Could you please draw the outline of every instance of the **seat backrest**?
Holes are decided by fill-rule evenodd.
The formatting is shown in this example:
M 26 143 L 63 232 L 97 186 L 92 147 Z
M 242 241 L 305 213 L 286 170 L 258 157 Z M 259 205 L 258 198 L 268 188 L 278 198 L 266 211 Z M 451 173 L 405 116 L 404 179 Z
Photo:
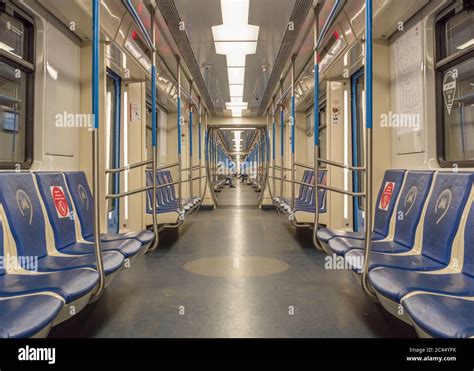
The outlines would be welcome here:
M 460 221 L 467 201 L 471 192 L 473 178 L 473 174 L 469 173 L 454 173 L 439 173 L 436 177 L 424 220 L 423 229 L 422 254 L 436 261 L 447 265 L 450 259 L 452 244 L 456 233 L 459 227 Z
M 146 209 L 148 213 L 152 212 L 152 206 L 151 201 L 153 197 L 153 190 L 151 189 L 146 191 Z M 146 187 L 151 186 L 153 185 L 152 178 L 152 172 L 151 170 L 147 170 L 145 171 L 146 181 Z
M 172 183 L 173 181 L 172 175 L 170 170 L 167 170 L 163 171 L 163 173 L 165 175 L 165 179 L 167 183 Z M 170 185 L 172 186 L 168 186 L 171 193 L 171 199 L 174 200 L 172 201 L 177 200 L 176 193 L 174 185 Z
M 394 239 L 397 242 L 411 248 L 414 243 L 416 232 L 425 203 L 431 187 L 434 171 L 408 171 L 406 177 L 399 201 L 395 216 L 396 220 Z
M 13 238 L 15 240 L 18 256 L 42 257 L 47 256 L 46 223 L 42 208 L 32 173 L 12 172 L 0 172 L 0 203 L 3 205 Z
M 320 188 L 318 190 L 318 202 L 319 208 L 322 213 L 326 212 L 326 189 Z M 327 183 L 327 171 L 325 170 L 319 170 L 318 172 L 319 184 L 326 185 Z
M 93 235 L 94 205 L 92 193 L 88 184 L 86 176 L 83 171 L 77 171 L 73 172 L 66 172 L 64 173 L 69 192 L 74 203 L 75 211 L 80 223 L 82 235 L 84 239 L 90 238 Z
M 172 202 L 172 193 L 169 185 L 161 188 L 164 203 L 168 203 Z M 158 171 L 157 174 L 157 180 L 159 184 L 163 185 L 169 183 L 166 173 L 162 171 Z
M 167 187 L 161 187 L 157 189 L 157 201 L 159 206 L 163 206 L 169 203 L 169 196 L 168 192 Z M 161 171 L 157 171 L 156 174 L 156 178 L 157 184 L 162 185 L 166 184 L 166 182 Z
M 306 192 L 308 187 L 300 184 L 299 191 L 297 198 L 301 200 L 304 200 Z M 304 170 L 302 177 L 301 182 L 306 183 L 309 181 L 309 170 Z
M 466 222 L 464 237 L 464 252 L 463 273 L 470 275 L 472 277 L 474 277 L 474 200 L 470 200 L 471 204 L 470 210 Z
M 401 189 L 405 173 L 405 170 L 386 170 L 375 205 L 374 226 L 373 231 L 381 235 L 386 236 L 388 235 L 390 223 L 395 207 L 396 202 Z
M 77 242 L 74 215 L 72 208 L 72 203 L 67 190 L 63 175 L 58 172 L 37 172 L 35 174 L 39 191 L 45 206 L 46 211 L 53 230 L 56 246 L 58 250 Z

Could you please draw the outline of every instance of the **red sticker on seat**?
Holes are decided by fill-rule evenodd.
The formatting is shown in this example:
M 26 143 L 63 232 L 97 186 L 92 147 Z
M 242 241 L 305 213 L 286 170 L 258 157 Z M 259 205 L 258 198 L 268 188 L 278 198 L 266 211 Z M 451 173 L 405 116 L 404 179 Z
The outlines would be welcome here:
M 391 200 L 391 196 L 392 197 L 395 185 L 395 182 L 386 182 L 380 201 L 379 205 L 379 209 L 384 210 L 388 210 Z
M 59 218 L 65 218 L 69 216 L 69 209 L 65 194 L 61 186 L 51 186 L 50 189 L 54 204 Z

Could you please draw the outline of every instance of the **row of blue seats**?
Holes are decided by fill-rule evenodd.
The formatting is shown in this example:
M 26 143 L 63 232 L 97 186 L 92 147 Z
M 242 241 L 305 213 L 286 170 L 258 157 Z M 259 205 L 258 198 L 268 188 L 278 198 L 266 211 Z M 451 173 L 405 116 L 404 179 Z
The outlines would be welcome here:
M 347 265 L 359 276 L 367 263 L 369 271 L 368 281 L 380 302 L 388 311 L 406 322 L 414 325 L 419 335 L 428 337 L 474 337 L 474 192 L 473 188 L 474 174 L 464 172 L 448 172 L 389 170 L 385 174 L 376 202 L 370 261 L 364 262 L 364 233 L 339 231 L 325 228 L 318 231 L 318 238 L 327 251 L 344 257 Z
M 52 326 L 61 323 L 76 314 L 86 306 L 96 291 L 99 280 L 96 262 L 93 228 L 93 199 L 84 172 L 70 172 L 66 173 L 54 172 L 0 172 L 0 255 L 3 264 L 0 268 L 0 337 L 39 337 L 46 336 Z M 105 284 L 109 285 L 115 275 L 126 263 L 147 250 L 154 236 L 149 230 L 122 234 L 101 234 L 104 267 L 106 278 Z
M 295 197 L 295 206 L 293 211 L 291 208 L 291 198 L 285 197 L 280 198 L 278 197 L 274 197 L 273 201 L 279 208 L 283 210 L 289 215 L 293 215 L 297 212 L 305 212 L 314 214 L 315 210 L 314 197 L 314 187 L 309 185 L 314 185 L 314 170 L 304 170 L 301 182 L 306 184 L 299 186 L 299 193 L 297 197 Z M 320 188 L 318 194 L 319 213 L 326 213 L 326 190 Z M 325 170 L 320 170 L 318 173 L 318 184 L 326 185 L 327 171 Z
M 176 214 L 177 217 L 183 219 L 185 215 L 196 209 L 201 201 L 201 197 L 194 197 L 182 200 L 180 208 L 179 200 L 176 194 L 174 183 L 170 170 L 155 171 L 156 183 L 162 187 L 157 188 L 156 197 L 156 212 L 158 215 L 163 214 Z M 152 207 L 153 191 L 150 189 L 147 193 L 147 200 L 146 211 L 149 215 L 153 213 Z M 146 170 L 146 182 L 147 186 L 153 186 L 153 175 L 151 170 Z

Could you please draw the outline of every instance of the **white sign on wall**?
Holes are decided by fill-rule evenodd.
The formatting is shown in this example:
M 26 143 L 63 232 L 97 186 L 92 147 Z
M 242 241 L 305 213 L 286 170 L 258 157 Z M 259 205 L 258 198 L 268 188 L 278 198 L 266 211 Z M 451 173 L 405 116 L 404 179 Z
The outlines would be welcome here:
M 395 127 L 397 138 L 397 154 L 419 153 L 425 151 L 425 143 L 423 123 L 424 119 L 424 107 L 423 74 L 424 63 L 423 54 L 423 30 L 422 23 L 420 22 L 408 30 L 404 31 L 402 36 L 391 45 L 392 67 L 392 74 L 394 90 L 394 111 L 391 116 L 396 124 L 391 127 Z

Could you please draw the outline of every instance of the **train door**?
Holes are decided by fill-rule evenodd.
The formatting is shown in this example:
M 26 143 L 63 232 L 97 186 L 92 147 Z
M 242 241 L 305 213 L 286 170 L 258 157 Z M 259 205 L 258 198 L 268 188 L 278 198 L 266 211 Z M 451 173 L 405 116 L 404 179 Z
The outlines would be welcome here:
M 364 112 L 365 102 L 365 87 L 364 70 L 361 69 L 351 76 L 351 90 L 352 132 L 352 166 L 363 166 L 364 160 L 364 138 L 365 116 Z M 364 199 L 361 197 L 353 197 L 353 225 L 354 231 L 362 231 L 364 228 Z M 364 188 L 364 173 L 358 172 L 353 172 L 353 192 L 361 192 Z
M 108 168 L 118 168 L 120 165 L 120 143 L 121 137 L 120 133 L 121 91 L 121 80 L 119 76 L 111 70 L 107 68 L 106 79 L 106 110 L 107 150 L 106 152 Z M 111 199 L 108 204 L 107 224 L 109 233 L 118 233 L 119 229 L 119 212 L 120 208 L 118 199 Z M 116 194 L 120 192 L 120 173 L 113 173 L 108 179 L 108 193 L 112 193 Z

